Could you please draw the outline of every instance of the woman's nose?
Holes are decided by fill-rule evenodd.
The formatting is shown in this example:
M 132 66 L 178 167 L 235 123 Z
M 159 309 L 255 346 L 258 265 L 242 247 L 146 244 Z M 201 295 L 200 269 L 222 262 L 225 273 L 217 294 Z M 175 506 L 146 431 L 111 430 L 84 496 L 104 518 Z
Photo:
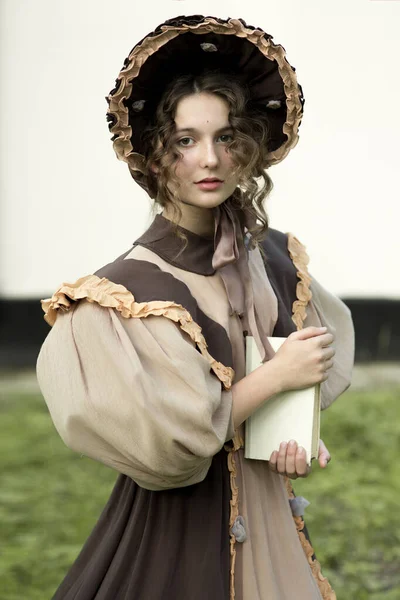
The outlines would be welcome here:
M 214 143 L 209 142 L 202 144 L 200 151 L 201 152 L 200 161 L 200 166 L 203 168 L 214 168 L 218 166 L 219 160 L 217 150 Z

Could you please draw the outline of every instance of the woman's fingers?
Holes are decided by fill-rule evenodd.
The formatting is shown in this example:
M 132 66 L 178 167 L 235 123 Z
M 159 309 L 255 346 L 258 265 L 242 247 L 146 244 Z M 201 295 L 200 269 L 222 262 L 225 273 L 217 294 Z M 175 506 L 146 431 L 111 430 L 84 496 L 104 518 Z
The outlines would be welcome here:
M 288 443 L 284 442 L 280 443 L 279 451 L 274 451 L 271 455 L 269 462 L 269 467 L 272 471 L 288 477 L 292 479 L 299 477 L 307 477 L 311 471 L 310 467 L 307 463 L 306 452 L 304 448 L 298 446 L 296 441 L 292 440 Z M 325 468 L 332 458 L 329 451 L 322 440 L 320 438 L 319 443 L 318 460 L 321 467 Z
M 315 338 L 317 345 L 324 348 L 329 346 L 333 343 L 335 338 L 333 334 L 328 332 L 327 327 L 306 327 L 306 328 L 296 331 L 292 333 L 288 336 L 288 339 L 293 340 L 308 340 L 312 338 Z
M 269 467 L 273 472 L 277 472 L 277 461 L 278 453 L 279 452 L 275 451 L 271 454 L 271 456 L 269 460 Z
M 297 442 L 291 440 L 288 445 L 285 441 L 280 444 L 279 451 L 274 451 L 271 455 L 269 462 L 269 466 L 272 471 L 288 477 L 295 480 L 298 477 L 305 477 L 309 474 L 310 470 L 306 460 L 306 453 L 304 448 L 298 447 Z
M 325 373 L 325 381 L 327 378 L 327 371 L 333 367 L 334 363 L 334 362 L 333 358 L 335 354 L 335 350 L 331 347 L 327 348 L 323 348 L 323 362 L 322 366 Z
M 318 457 L 319 463 L 322 468 L 325 468 L 330 461 L 331 460 L 331 456 L 329 451 L 322 440 L 320 438 L 319 443 L 319 450 Z
M 333 358 L 335 355 L 335 349 L 331 347 L 327 348 L 324 348 L 322 351 L 322 355 L 325 361 Z
M 281 442 L 279 450 L 277 460 L 277 471 L 281 474 L 282 474 L 286 473 L 286 461 L 287 443 L 285 442 Z
M 296 455 L 298 447 L 297 442 L 291 440 L 288 445 L 287 451 L 286 466 L 286 473 L 288 477 L 293 479 L 297 478 L 296 465 Z
M 317 327 L 311 326 L 291 333 L 288 337 L 293 340 L 306 340 L 313 337 L 318 336 L 323 336 L 327 331 L 327 327 Z
M 298 476 L 301 477 L 305 477 L 309 474 L 310 470 L 309 465 L 308 467 L 306 456 L 306 452 L 304 448 L 300 447 L 299 447 L 296 454 L 296 471 Z
M 334 341 L 335 338 L 334 337 L 331 333 L 327 333 L 323 335 L 322 335 L 318 338 L 318 342 L 320 343 L 323 348 L 330 346 Z

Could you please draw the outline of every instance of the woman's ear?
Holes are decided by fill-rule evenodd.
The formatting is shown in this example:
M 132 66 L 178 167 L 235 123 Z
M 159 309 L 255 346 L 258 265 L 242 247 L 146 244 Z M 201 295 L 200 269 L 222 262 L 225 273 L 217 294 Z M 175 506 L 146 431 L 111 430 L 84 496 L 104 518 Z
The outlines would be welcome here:
M 159 168 L 157 167 L 155 163 L 151 163 L 150 168 L 151 171 L 155 174 L 157 174 L 159 172 Z

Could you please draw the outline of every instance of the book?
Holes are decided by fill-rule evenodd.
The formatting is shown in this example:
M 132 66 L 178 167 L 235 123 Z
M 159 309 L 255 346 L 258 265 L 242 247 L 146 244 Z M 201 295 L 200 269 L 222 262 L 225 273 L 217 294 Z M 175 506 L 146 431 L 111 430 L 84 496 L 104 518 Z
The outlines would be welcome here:
M 307 388 L 282 392 L 270 398 L 245 421 L 245 447 L 244 454 L 246 459 L 268 460 L 274 450 L 278 450 L 281 442 L 288 442 L 293 439 L 306 450 L 307 463 L 311 465 L 312 458 L 318 458 L 320 427 L 320 408 L 321 404 L 320 389 L 320 384 Z M 253 336 L 246 336 L 246 374 L 250 373 L 263 363 Z M 287 338 L 269 337 L 269 341 L 275 353 Z

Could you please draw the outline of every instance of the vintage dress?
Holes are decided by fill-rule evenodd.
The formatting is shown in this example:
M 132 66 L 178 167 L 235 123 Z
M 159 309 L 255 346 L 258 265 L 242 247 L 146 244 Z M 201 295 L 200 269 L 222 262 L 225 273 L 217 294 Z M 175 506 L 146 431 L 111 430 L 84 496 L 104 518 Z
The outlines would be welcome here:
M 99 521 L 54 598 L 73 600 L 158 600 L 166 598 L 177 600 L 307 600 L 336 597 L 323 576 L 304 531 L 297 532 L 290 508 L 285 478 L 270 471 L 266 462 L 245 460 L 241 446 L 245 428 L 233 432 L 231 384 L 245 375 L 243 316 L 232 312 L 222 278 L 212 267 L 213 242 L 185 230 L 187 245 L 185 249 L 169 221 L 158 215 L 149 229 L 135 244 L 133 249 L 97 273 L 61 287 L 44 305 L 49 323 L 55 323 L 42 348 L 38 360 L 38 379 L 56 428 L 68 447 L 108 464 L 121 473 Z M 248 252 L 252 291 L 257 313 L 268 335 L 287 335 L 296 328 L 291 317 L 293 304 L 297 321 L 306 315 L 304 326 L 326 324 L 336 335 L 336 358 L 329 380 L 322 385 L 324 409 L 349 386 L 355 342 L 350 314 L 344 304 L 307 277 L 305 250 L 295 238 L 270 229 L 264 245 L 265 261 L 257 248 Z M 243 518 L 246 540 L 238 543 L 230 528 L 239 515 Z M 300 531 L 304 524 L 301 518 L 295 519 Z

